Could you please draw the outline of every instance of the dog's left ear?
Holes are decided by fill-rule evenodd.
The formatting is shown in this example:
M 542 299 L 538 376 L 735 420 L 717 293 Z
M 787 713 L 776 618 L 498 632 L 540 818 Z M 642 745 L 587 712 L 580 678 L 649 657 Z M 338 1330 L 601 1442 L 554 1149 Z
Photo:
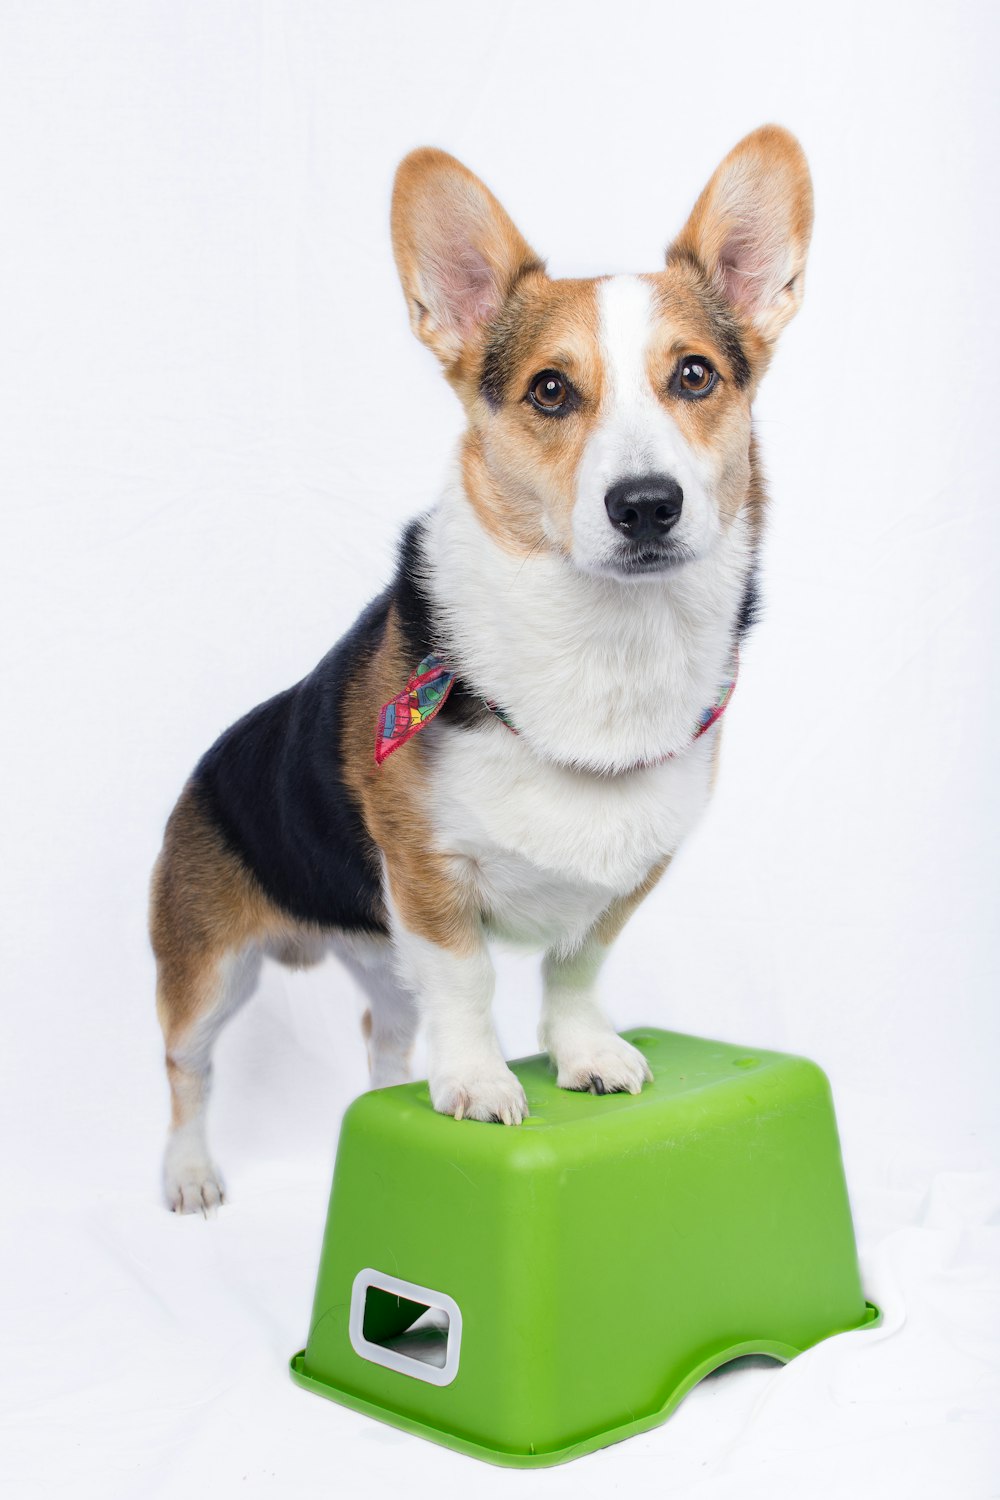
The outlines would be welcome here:
M 725 157 L 699 198 L 686 225 L 668 252 L 668 261 L 694 257 L 739 316 L 756 329 L 766 343 L 771 345 L 801 304 L 806 260 L 813 220 L 812 186 L 805 155 L 795 137 L 781 127 L 768 124 L 749 134 Z
M 448 370 L 470 346 L 478 344 L 483 331 L 500 310 L 516 281 L 529 271 L 542 271 L 543 266 L 497 200 L 476 176 L 446 152 L 423 147 L 407 155 L 398 168 L 393 191 L 391 224 L 393 247 L 414 333 L 436 353 Z

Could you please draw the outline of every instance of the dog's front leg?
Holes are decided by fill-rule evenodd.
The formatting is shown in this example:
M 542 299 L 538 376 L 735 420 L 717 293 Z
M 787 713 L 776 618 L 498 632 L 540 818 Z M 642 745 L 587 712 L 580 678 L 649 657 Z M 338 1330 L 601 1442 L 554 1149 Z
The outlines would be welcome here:
M 392 910 L 392 934 L 399 977 L 416 993 L 428 1040 L 430 1093 L 435 1110 L 455 1116 L 512 1125 L 520 1124 L 529 1112 L 523 1088 L 504 1060 L 491 1016 L 495 973 L 482 932 L 470 922 L 463 931 L 442 933 L 448 943 L 432 940 L 417 933 Z
M 559 1087 L 600 1094 L 618 1092 L 638 1093 L 652 1075 L 642 1053 L 618 1035 L 600 1008 L 595 984 L 607 949 L 592 933 L 578 951 L 566 958 L 553 951 L 546 954 L 543 966 L 543 1004 L 539 1038 L 556 1068 Z
M 653 1076 L 643 1055 L 617 1034 L 599 1005 L 596 982 L 608 950 L 633 911 L 658 881 L 669 861 L 665 858 L 655 864 L 635 889 L 612 902 L 590 931 L 582 945 L 567 957 L 552 949 L 546 954 L 543 967 L 544 994 L 539 1039 L 556 1067 L 558 1084 L 567 1089 L 599 1093 L 622 1092 L 638 1093 Z

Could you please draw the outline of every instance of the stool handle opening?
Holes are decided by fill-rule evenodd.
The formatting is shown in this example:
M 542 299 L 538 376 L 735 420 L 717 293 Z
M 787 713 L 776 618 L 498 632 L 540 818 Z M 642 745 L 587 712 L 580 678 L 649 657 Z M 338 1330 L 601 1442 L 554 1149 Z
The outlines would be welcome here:
M 449 1385 L 458 1373 L 462 1331 L 462 1315 L 456 1301 L 446 1294 L 369 1267 L 358 1272 L 353 1281 L 349 1321 L 349 1336 L 352 1347 L 359 1357 L 401 1374 L 439 1386 Z M 371 1291 L 385 1294 L 396 1302 L 368 1298 Z M 439 1359 L 441 1330 L 446 1334 L 443 1362 Z M 411 1342 L 412 1353 L 405 1350 L 407 1339 Z M 428 1336 L 420 1341 L 421 1325 Z

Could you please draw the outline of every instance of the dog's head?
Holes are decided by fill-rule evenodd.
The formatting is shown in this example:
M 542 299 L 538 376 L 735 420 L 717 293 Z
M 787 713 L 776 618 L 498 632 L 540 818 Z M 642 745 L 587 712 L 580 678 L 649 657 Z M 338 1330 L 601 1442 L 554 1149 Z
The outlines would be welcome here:
M 717 168 L 658 273 L 582 280 L 553 280 L 487 187 L 458 161 L 437 149 L 419 149 L 405 158 L 397 171 L 392 208 L 393 245 L 414 332 L 438 357 L 467 411 L 469 428 L 463 452 L 465 489 L 483 524 L 510 551 L 549 548 L 588 572 L 627 578 L 658 575 L 708 553 L 745 504 L 751 484 L 750 405 L 781 329 L 800 305 L 812 217 L 811 185 L 805 158 L 793 136 L 771 125 L 744 138 Z

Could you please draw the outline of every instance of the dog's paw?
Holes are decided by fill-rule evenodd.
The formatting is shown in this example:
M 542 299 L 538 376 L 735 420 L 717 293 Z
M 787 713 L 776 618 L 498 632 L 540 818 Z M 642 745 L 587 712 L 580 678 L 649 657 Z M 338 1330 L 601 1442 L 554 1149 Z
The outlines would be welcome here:
M 200 1213 L 207 1218 L 213 1216 L 225 1201 L 224 1183 L 218 1169 L 205 1157 L 200 1158 L 182 1157 L 172 1160 L 169 1150 L 164 1167 L 164 1190 L 168 1207 L 174 1212 L 180 1214 Z
M 518 1125 L 530 1114 L 522 1085 L 510 1069 L 503 1067 L 487 1073 L 464 1077 L 442 1076 L 431 1081 L 431 1094 L 434 1107 L 438 1112 L 452 1115 L 457 1119 L 471 1119 L 508 1125 Z
M 644 1082 L 652 1081 L 652 1073 L 643 1055 L 632 1045 L 614 1033 L 608 1032 L 570 1050 L 563 1050 L 555 1057 L 558 1086 L 568 1090 L 605 1094 L 623 1092 L 638 1094 Z

